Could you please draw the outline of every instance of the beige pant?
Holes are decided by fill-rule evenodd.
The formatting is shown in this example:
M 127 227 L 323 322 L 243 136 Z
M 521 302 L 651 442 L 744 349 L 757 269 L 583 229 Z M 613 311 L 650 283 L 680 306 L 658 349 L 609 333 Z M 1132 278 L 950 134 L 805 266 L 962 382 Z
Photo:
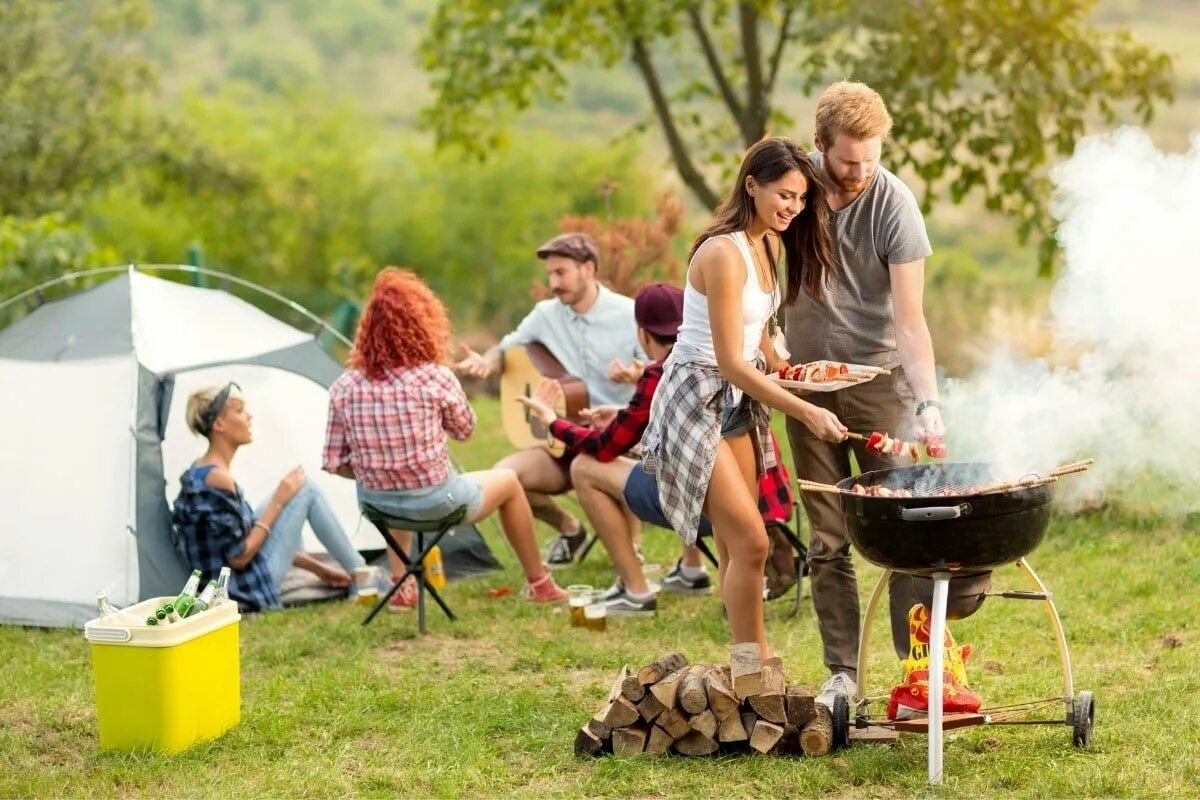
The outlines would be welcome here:
M 860 607 L 856 575 L 850 553 L 850 542 L 838 496 L 826 493 L 800 492 L 811 530 L 808 558 L 813 599 L 823 646 L 824 662 L 831 672 L 844 672 L 856 678 L 859 641 Z M 834 413 L 851 432 L 867 434 L 875 430 L 903 437 L 912 412 L 912 390 L 898 367 L 890 376 L 881 376 L 859 386 L 834 392 L 808 394 L 805 399 Z M 804 425 L 789 417 L 786 425 L 797 477 L 832 484 L 851 475 L 850 450 L 863 471 L 899 466 L 899 462 L 867 451 L 863 442 L 852 441 L 835 445 L 816 439 Z M 891 628 L 894 647 L 902 659 L 909 650 L 907 612 L 917 601 L 910 577 L 896 572 L 889 582 Z

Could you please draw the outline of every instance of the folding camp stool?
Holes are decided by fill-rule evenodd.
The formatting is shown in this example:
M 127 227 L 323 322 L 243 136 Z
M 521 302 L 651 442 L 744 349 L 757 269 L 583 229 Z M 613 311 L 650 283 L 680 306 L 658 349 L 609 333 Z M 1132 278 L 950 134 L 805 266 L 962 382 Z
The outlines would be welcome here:
M 465 519 L 467 511 L 466 504 L 458 506 L 442 518 L 433 520 L 419 520 L 407 519 L 387 513 L 369 504 L 361 504 L 361 510 L 370 522 L 378 529 L 388 546 L 402 561 L 406 566 L 405 572 L 376 604 L 362 621 L 363 626 L 367 625 L 389 601 L 402 584 L 411 575 L 416 577 L 418 588 L 418 600 L 417 605 L 419 630 L 423 635 L 426 631 L 425 596 L 426 590 L 451 621 L 457 617 L 426 578 L 424 562 L 429 552 L 438 544 L 442 537 Z M 392 529 L 415 532 L 416 538 L 416 554 L 410 557 L 406 554 L 391 534 Z M 432 533 L 432 537 L 426 545 L 425 536 Z

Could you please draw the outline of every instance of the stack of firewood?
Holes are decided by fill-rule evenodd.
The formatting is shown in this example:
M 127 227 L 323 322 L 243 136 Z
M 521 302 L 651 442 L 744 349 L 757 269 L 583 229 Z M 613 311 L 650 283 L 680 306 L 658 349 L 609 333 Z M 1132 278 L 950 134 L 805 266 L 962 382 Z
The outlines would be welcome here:
M 757 643 L 734 645 L 729 665 L 689 664 L 680 652 L 669 653 L 634 672 L 623 666 L 602 709 L 581 728 L 575 740 L 576 755 L 597 755 L 610 752 L 616 755 L 664 755 L 670 751 L 695 756 L 748 748 L 761 753 L 825 755 L 833 745 L 832 717 L 826 708 L 815 703 L 810 687 L 786 683 L 781 661 L 777 657 L 762 661 Z

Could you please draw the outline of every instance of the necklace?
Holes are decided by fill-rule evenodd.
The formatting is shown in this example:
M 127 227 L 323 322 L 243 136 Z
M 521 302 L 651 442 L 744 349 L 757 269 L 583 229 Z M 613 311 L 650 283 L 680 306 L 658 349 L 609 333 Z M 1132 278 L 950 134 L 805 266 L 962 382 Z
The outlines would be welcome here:
M 756 277 L 758 281 L 760 290 L 762 290 L 762 283 L 768 283 L 772 286 L 765 293 L 774 293 L 775 277 L 772 270 L 762 264 L 762 257 L 760 256 L 758 248 L 748 234 L 746 234 L 747 241 L 752 251 L 755 263 L 756 271 Z M 763 243 L 763 248 L 767 246 L 764 238 Z

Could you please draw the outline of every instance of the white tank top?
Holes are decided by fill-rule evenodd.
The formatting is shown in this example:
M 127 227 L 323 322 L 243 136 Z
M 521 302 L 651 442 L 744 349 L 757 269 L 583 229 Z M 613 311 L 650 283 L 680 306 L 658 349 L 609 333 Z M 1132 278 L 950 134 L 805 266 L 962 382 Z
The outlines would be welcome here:
M 763 292 L 760 287 L 753 254 L 748 238 L 744 232 L 739 231 L 713 238 L 728 238 L 733 242 L 742 256 L 746 267 L 746 279 L 742 293 L 743 339 L 742 356 L 747 362 L 754 361 L 759 350 L 764 326 L 778 306 L 778 278 L 774 290 L 770 293 Z M 676 352 L 685 351 L 706 358 L 715 366 L 716 358 L 706 296 L 695 289 L 685 276 L 685 283 L 682 322 L 677 335 Z

